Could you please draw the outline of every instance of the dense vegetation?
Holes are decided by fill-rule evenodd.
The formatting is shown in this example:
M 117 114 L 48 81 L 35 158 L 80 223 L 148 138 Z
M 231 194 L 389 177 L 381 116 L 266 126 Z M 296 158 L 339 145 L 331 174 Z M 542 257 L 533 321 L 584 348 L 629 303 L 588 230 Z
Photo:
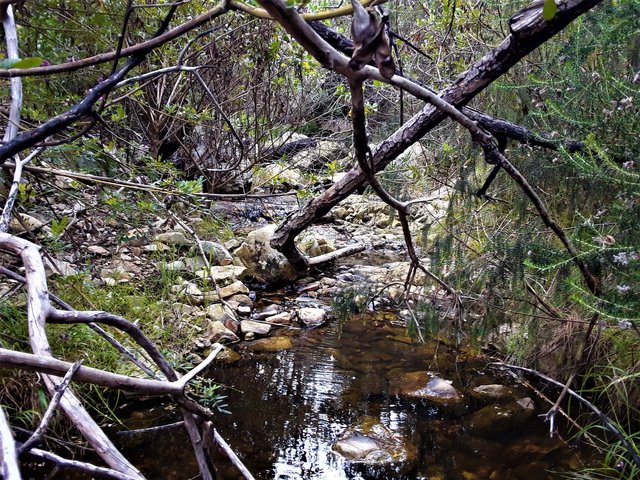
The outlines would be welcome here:
M 424 224 L 416 243 L 435 274 L 460 295 L 464 334 L 479 345 L 496 347 L 511 362 L 538 370 L 564 382 L 575 374 L 573 388 L 601 408 L 639 455 L 640 401 L 640 11 L 639 0 L 611 0 L 582 15 L 508 71 L 473 100 L 472 108 L 521 126 L 548 143 L 552 149 L 497 136 L 505 155 L 524 175 L 577 250 L 579 258 L 596 280 L 597 288 L 589 289 L 571 254 L 549 228 L 518 185 L 502 170 L 482 197 L 476 196 L 493 168 L 463 128 L 449 119 L 419 139 L 425 153 L 419 161 L 393 162 L 378 178 L 396 197 L 406 201 L 445 186 L 452 191 L 446 220 Z M 264 164 L 293 133 L 351 144 L 351 94 L 346 78 L 325 69 L 256 5 L 237 7 L 150 51 L 119 85 L 96 100 L 93 111 L 43 140 L 47 148 L 35 159 L 19 185 L 14 213 L 43 212 L 53 216 L 50 237 L 31 237 L 47 252 L 81 262 L 80 238 L 74 238 L 75 213 L 60 213 L 56 203 L 89 205 L 103 217 L 96 221 L 124 237 L 135 237 L 136 231 L 171 210 L 185 218 L 201 216 L 196 233 L 224 241 L 231 235 L 222 218 L 206 217 L 212 204 L 228 194 L 269 193 L 283 188 L 283 178 L 264 176 Z M 23 77 L 22 131 L 29 131 L 78 104 L 126 62 L 125 58 L 57 72 L 46 70 L 151 39 L 167 14 L 168 6 L 111 1 L 45 0 L 14 2 L 21 59 L 30 57 L 45 70 Z M 527 2 L 440 0 L 428 3 L 405 0 L 386 4 L 394 37 L 396 64 L 406 76 L 440 92 L 509 34 L 509 17 Z M 136 285 L 93 285 L 91 266 L 76 276 L 54 281 L 51 288 L 76 308 L 101 309 L 151 322 L 162 317 L 157 297 L 165 294 L 171 279 L 146 278 Z M 364 99 L 369 139 L 375 144 L 383 141 L 423 108 L 424 102 L 377 79 L 366 83 Z M 578 423 L 608 453 L 602 469 L 577 473 L 578 478 L 634 478 L 640 470 L 630 459 L 628 448 L 601 428 L 602 420 L 570 403 L 582 417 Z M 27 337 L 23 300 L 8 291 L 0 303 L 1 347 L 24 350 Z M 117 366 L 117 356 L 96 354 L 93 337 L 55 327 L 54 351 L 63 359 L 85 350 L 88 364 L 107 369 Z M 16 378 L 4 378 L 7 393 L 1 402 L 32 405 L 15 414 L 14 421 L 31 428 L 45 405 L 39 386 L 26 393 Z M 177 8 L 170 28 L 193 21 L 214 5 L 188 1 Z M 162 350 L 181 351 L 170 331 L 157 324 L 149 334 Z M 419 327 L 429 334 L 445 325 L 425 302 Z M 322 22 L 348 38 L 350 18 L 339 16 Z M 308 187 L 296 191 L 301 203 L 316 196 L 319 186 L 309 173 Z M 7 123 L 11 95 L 4 75 L 0 114 Z M 301 4 L 301 12 L 322 12 L 337 6 L 323 1 Z M 0 190 L 8 195 L 13 170 L 5 164 Z M 354 167 L 337 158 L 324 169 L 333 172 Z M 21 156 L 33 152 L 34 143 Z

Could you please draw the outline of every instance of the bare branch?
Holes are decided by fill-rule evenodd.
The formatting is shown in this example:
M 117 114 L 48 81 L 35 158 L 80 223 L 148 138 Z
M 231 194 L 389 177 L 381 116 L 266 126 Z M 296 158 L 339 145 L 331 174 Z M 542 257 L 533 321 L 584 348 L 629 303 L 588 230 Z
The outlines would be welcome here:
M 98 466 L 88 463 L 75 460 L 70 460 L 50 452 L 38 449 L 30 449 L 29 454 L 42 459 L 52 462 L 57 466 L 64 469 L 73 469 L 82 471 L 90 474 L 113 479 L 116 480 L 134 480 L 140 477 L 133 477 L 122 473 L 112 469 Z
M 10 85 L 11 93 L 11 101 L 9 117 L 3 140 L 6 143 L 14 139 L 20 128 L 21 110 L 23 97 L 22 86 L 22 82 L 20 78 L 11 79 Z M 16 26 L 12 4 L 5 5 L 0 5 L 0 16 L 2 16 L 2 21 L 7 49 L 6 59 L 19 59 L 18 41 Z
M 56 392 L 50 402 L 35 431 L 26 442 L 21 445 L 18 451 L 18 455 L 21 456 L 40 443 L 48 427 L 48 425 L 56 411 L 59 405 L 63 395 L 66 389 L 79 368 L 82 364 L 84 360 L 78 360 L 70 368 L 63 378 L 60 384 L 56 386 Z
M 174 395 L 179 396 L 183 395 L 183 385 L 179 382 L 170 382 L 136 378 L 109 372 L 91 367 L 81 366 L 76 372 L 74 380 L 78 382 L 88 383 L 146 395 Z M 72 368 L 73 364 L 51 357 L 21 352 L 0 348 L 0 366 L 9 368 L 36 371 L 47 375 L 62 376 Z M 64 393 L 70 393 L 68 389 Z
M 592 403 L 571 389 L 554 379 L 542 373 L 532 369 L 500 362 L 495 362 L 490 365 L 495 365 L 499 367 L 526 372 L 534 375 L 546 381 L 563 389 L 570 395 L 575 398 L 581 403 L 595 413 L 602 423 L 618 440 L 624 447 L 632 460 L 639 469 L 640 467 L 640 457 L 634 447 L 629 441 L 623 432 L 619 430 L 617 426 L 599 409 Z
M 122 57 L 127 57 L 146 53 L 170 41 L 175 39 L 215 18 L 229 10 L 223 2 L 219 2 L 216 6 L 171 30 L 163 34 L 151 39 L 132 46 L 127 48 L 123 48 L 120 53 Z M 56 65 L 52 65 L 27 69 L 0 69 L 0 78 L 49 75 L 51 74 L 75 71 L 88 67 L 112 61 L 117 57 L 117 51 L 112 51 L 84 59 Z
M 600 2 L 602 0 L 570 0 L 561 4 L 553 21 L 547 22 L 539 15 L 525 28 L 508 36 L 504 41 L 476 62 L 451 85 L 439 95 L 442 99 L 458 108 L 465 104 L 529 53 L 554 35 L 576 18 Z M 302 209 L 290 216 L 278 227 L 271 241 L 272 246 L 287 256 L 293 264 L 296 260 L 295 237 L 363 184 L 366 180 L 364 173 L 358 168 L 354 168 L 339 181 L 305 205 Z M 434 106 L 428 105 L 377 147 L 372 153 L 372 167 L 374 171 L 381 171 L 395 158 L 446 118 L 447 114 Z M 361 70 L 367 77 L 385 81 L 382 77 L 373 77 L 375 68 L 369 71 Z M 396 74 L 389 82 L 405 88 L 406 84 L 400 82 L 399 78 Z M 283 19 L 295 14 L 290 12 L 279 17 Z M 297 29 L 296 34 L 304 34 L 304 30 Z M 287 11 L 284 7 L 274 7 L 281 11 Z M 321 53 L 323 59 L 327 58 Z
M 17 196 L 22 175 L 23 168 L 34 158 L 43 151 L 43 148 L 38 148 L 22 160 L 20 160 L 16 154 L 16 161 L 12 184 L 0 217 L 0 232 L 7 232 L 9 228 L 13 207 Z
M 227 455 L 230 460 L 236 467 L 246 480 L 256 480 L 253 476 L 224 439 L 213 426 L 212 422 L 206 422 L 205 425 L 204 430 L 209 432 L 209 434 L 213 439 Z
M 16 447 L 12 432 L 1 405 L 0 408 L 0 475 L 3 479 L 10 480 L 20 480 L 21 476 L 17 459 L 16 451 Z

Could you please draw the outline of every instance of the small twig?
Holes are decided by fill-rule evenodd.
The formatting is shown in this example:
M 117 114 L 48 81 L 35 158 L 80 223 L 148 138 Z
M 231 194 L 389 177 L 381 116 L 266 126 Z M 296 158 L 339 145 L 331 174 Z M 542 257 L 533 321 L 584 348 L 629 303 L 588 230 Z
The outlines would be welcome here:
M 76 361 L 63 378 L 60 384 L 56 386 L 56 392 L 48 406 L 36 429 L 29 439 L 20 446 L 18 450 L 18 456 L 21 456 L 40 443 L 47 429 L 49 424 L 57 409 L 66 389 L 71 381 L 73 376 L 84 361 L 80 360 Z

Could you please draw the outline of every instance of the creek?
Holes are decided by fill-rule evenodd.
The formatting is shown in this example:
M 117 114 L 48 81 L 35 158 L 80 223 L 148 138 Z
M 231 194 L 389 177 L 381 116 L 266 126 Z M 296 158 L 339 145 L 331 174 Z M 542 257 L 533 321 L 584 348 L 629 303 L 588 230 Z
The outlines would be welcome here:
M 292 349 L 275 352 L 243 352 L 243 358 L 235 363 L 210 369 L 210 377 L 223 386 L 231 415 L 219 414 L 217 428 L 257 479 L 295 480 L 462 479 L 562 479 L 561 472 L 581 466 L 585 456 L 556 437 L 550 439 L 547 426 L 539 416 L 548 408 L 536 395 L 488 366 L 488 360 L 469 348 L 455 348 L 442 339 L 429 340 L 425 345 L 412 344 L 393 312 L 372 315 L 353 315 L 343 322 L 334 320 L 324 327 L 310 330 L 282 329 L 276 335 L 291 336 Z M 186 479 L 197 474 L 188 441 L 180 427 L 144 434 L 120 436 L 120 445 L 150 479 Z M 430 372 L 449 383 L 460 396 L 460 401 L 439 403 L 408 394 L 416 372 Z M 165 423 L 177 418 L 175 412 L 156 407 L 151 416 L 132 413 L 128 426 L 133 428 Z M 374 452 L 365 459 L 349 461 L 337 452 L 336 442 L 347 437 L 358 445 Z M 473 393 L 475 387 L 496 384 L 507 387 L 504 398 L 488 400 Z M 228 480 L 241 478 L 235 469 L 218 453 L 216 466 L 219 479 Z M 526 410 L 517 406 L 513 400 L 531 398 Z M 375 450 L 381 445 L 391 445 L 384 454 Z

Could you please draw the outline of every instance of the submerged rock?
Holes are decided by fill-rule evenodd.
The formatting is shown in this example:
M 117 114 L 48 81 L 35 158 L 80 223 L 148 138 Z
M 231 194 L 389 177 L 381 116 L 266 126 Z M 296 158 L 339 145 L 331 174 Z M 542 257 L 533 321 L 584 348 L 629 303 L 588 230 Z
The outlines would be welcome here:
M 365 461 L 368 455 L 373 452 L 381 449 L 381 446 L 372 438 L 357 432 L 355 432 L 348 435 L 334 444 L 333 450 L 348 460 L 356 460 Z
M 505 430 L 522 424 L 534 414 L 536 410 L 534 402 L 528 397 L 516 401 L 512 401 L 507 403 L 487 406 L 473 413 L 466 418 L 466 425 L 469 430 L 477 434 L 484 435 L 490 435 L 498 431 Z
M 395 393 L 399 396 L 426 400 L 438 406 L 447 407 L 459 407 L 463 406 L 463 396 L 452 386 L 451 381 L 445 380 L 430 372 L 424 371 L 404 373 L 394 380 Z
M 514 393 L 512 389 L 503 385 L 495 384 L 491 384 L 487 385 L 480 385 L 470 390 L 469 393 L 475 398 L 486 403 L 508 400 L 513 399 Z
M 247 348 L 253 351 L 260 352 L 276 352 L 289 349 L 293 347 L 293 345 L 290 337 L 278 336 L 256 340 L 246 344 Z
M 417 449 L 408 439 L 392 431 L 373 417 L 365 417 L 357 427 L 347 430 L 339 440 L 332 447 L 335 452 L 350 462 L 374 466 L 396 466 L 402 471 L 407 471 L 414 468 L 418 457 Z

